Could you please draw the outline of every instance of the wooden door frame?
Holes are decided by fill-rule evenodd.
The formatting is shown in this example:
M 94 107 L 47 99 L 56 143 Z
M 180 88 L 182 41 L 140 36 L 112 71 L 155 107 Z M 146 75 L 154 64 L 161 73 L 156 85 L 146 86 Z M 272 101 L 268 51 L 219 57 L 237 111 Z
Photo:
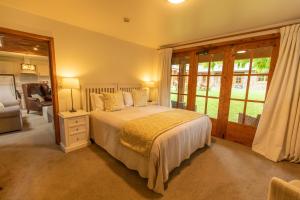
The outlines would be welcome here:
M 52 37 L 40 35 L 32 33 L 29 33 L 21 31 L 11 29 L 2 27 L 0 27 L 0 33 L 24 38 L 36 41 L 45 42 L 49 43 L 48 44 L 49 56 L 48 54 L 49 60 L 50 76 L 52 92 L 53 113 L 54 124 L 55 130 L 55 138 L 56 144 L 60 144 L 60 133 L 59 122 L 58 113 L 59 111 L 58 96 L 57 77 L 56 72 L 55 57 L 54 42 L 54 38 Z

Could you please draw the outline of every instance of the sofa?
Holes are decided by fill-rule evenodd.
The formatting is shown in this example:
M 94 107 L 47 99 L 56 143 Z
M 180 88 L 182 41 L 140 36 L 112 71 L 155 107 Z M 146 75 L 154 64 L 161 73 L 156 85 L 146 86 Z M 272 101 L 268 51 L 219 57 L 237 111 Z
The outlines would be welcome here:
M 22 130 L 23 126 L 21 109 L 20 108 L 20 102 L 16 100 L 11 100 L 13 101 L 1 102 L 1 103 L 4 107 L 0 112 L 0 133 L 12 132 L 13 131 Z
M 28 114 L 31 111 L 35 111 L 42 112 L 42 108 L 45 106 L 52 106 L 52 102 L 51 93 L 48 85 L 47 84 L 39 83 L 30 83 L 26 84 L 23 84 L 22 87 L 24 95 L 24 99 L 27 111 Z M 32 97 L 35 96 L 37 95 L 42 98 L 39 99 L 39 98 Z

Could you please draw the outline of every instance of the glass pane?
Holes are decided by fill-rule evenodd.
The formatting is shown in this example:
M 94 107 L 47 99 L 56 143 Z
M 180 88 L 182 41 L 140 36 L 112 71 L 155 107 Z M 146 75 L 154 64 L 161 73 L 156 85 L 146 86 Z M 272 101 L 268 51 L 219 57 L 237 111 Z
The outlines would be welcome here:
M 173 93 L 178 93 L 178 77 L 177 76 L 173 76 L 171 77 L 171 81 L 170 92 Z
M 172 75 L 178 75 L 179 73 L 179 64 L 172 64 L 171 69 L 172 69 L 171 74 Z
M 212 60 L 210 70 L 210 74 L 213 75 L 221 75 L 223 67 L 223 61 L 224 55 L 222 54 L 214 54 L 212 58 Z
M 205 98 L 203 97 L 196 97 L 196 100 L 195 111 L 199 112 L 204 114 L 205 110 Z
M 257 127 L 260 117 L 262 113 L 264 104 L 262 103 L 247 102 L 246 113 L 244 124 L 247 125 L 253 126 Z
M 184 75 L 188 75 L 189 73 L 190 61 L 190 57 L 188 56 L 174 56 L 176 57 L 172 57 L 172 75 L 179 75 L 177 74 Z
M 208 98 L 207 109 L 207 114 L 211 117 L 216 119 L 218 114 L 219 99 Z
M 188 75 L 189 74 L 189 70 L 190 66 L 189 64 L 184 64 L 183 66 L 182 64 L 181 71 L 181 75 Z
M 246 95 L 247 83 L 248 77 L 246 76 L 233 76 L 232 85 L 231 94 L 231 98 L 241 99 L 245 99 Z
M 180 83 L 179 81 L 179 94 L 188 94 L 188 76 L 181 76 L 179 79 Z
M 253 100 L 259 100 L 264 101 L 265 99 L 266 92 L 267 88 L 267 82 L 268 76 L 251 76 L 250 81 L 250 85 L 249 90 L 248 99 Z
M 229 121 L 232 122 L 240 123 L 242 124 L 243 117 L 244 103 L 243 101 L 239 101 L 231 100 L 230 103 L 229 117 Z
M 178 104 L 178 108 L 185 109 L 186 109 L 187 103 L 187 95 L 180 95 L 179 98 Z
M 250 59 L 237 59 L 236 61 L 235 59 L 234 66 L 234 74 L 247 74 L 249 73 L 250 65 Z
M 207 75 L 208 73 L 209 66 L 209 62 L 204 62 L 206 63 L 198 63 L 198 75 Z
M 220 95 L 221 78 L 221 77 L 222 76 L 211 76 L 209 82 L 208 96 L 219 97 Z
M 201 95 L 205 96 L 206 95 L 207 83 L 207 76 L 198 76 L 197 79 L 197 89 L 196 93 L 197 95 Z
M 253 60 L 251 73 L 253 74 L 268 73 L 269 73 L 270 66 L 271 60 L 271 58 L 269 57 L 265 57 L 263 58 L 254 58 Z
M 213 62 L 211 63 L 210 74 L 213 75 L 220 75 L 222 74 L 223 62 L 224 61 L 216 61 L 218 62 Z
M 177 108 L 177 101 L 178 95 L 176 94 L 171 94 L 170 98 L 171 100 L 171 104 L 172 108 Z

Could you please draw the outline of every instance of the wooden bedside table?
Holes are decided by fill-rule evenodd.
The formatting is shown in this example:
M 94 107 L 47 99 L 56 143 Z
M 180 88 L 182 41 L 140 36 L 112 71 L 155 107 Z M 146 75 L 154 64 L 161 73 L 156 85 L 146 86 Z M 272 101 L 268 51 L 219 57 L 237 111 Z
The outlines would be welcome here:
M 61 143 L 60 145 L 63 151 L 67 153 L 74 150 L 80 149 L 80 148 L 88 146 L 90 142 L 89 139 L 89 113 L 81 110 L 78 111 L 73 113 L 69 112 L 63 112 L 59 113 L 60 127 Z

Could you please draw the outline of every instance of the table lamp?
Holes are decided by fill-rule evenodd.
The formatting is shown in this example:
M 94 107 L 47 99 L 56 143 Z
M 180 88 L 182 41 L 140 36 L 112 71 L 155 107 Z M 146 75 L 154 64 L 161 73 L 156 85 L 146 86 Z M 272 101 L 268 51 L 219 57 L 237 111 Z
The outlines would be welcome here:
M 76 112 L 76 111 L 73 106 L 73 97 L 72 90 L 75 89 L 80 89 L 79 79 L 77 78 L 63 78 L 62 81 L 62 88 L 65 89 L 70 89 L 71 91 L 71 95 L 72 109 L 68 111 L 72 112 Z
M 143 84 L 145 89 L 147 89 L 148 93 L 148 102 L 152 102 L 152 98 L 151 98 L 153 91 L 152 92 L 151 94 L 151 90 L 154 90 L 156 87 L 157 89 L 157 83 L 154 81 L 145 81 Z

